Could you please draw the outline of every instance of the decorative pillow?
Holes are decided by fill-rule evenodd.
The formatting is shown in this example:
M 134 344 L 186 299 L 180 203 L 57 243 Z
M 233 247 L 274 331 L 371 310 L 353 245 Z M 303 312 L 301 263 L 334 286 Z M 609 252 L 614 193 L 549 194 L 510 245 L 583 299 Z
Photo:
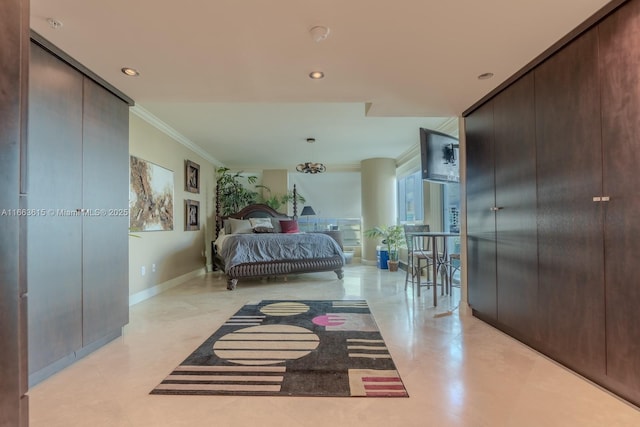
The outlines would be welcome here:
M 224 219 L 223 222 L 223 229 L 226 234 L 231 234 L 231 226 L 229 220 L 230 219 Z
M 252 228 L 260 227 L 265 228 L 269 228 L 273 229 L 273 225 L 270 218 L 249 218 Z
M 253 232 L 256 233 L 274 233 L 274 228 L 272 227 L 262 227 L 258 226 L 253 228 Z
M 296 220 L 281 220 L 280 223 L 282 233 L 296 233 L 300 232 L 299 229 L 298 224 Z
M 231 229 L 231 234 L 246 234 L 253 233 L 253 228 L 252 230 L 251 224 L 249 220 L 242 220 L 231 218 L 229 218 L 229 222 Z
M 282 232 L 280 224 L 280 218 L 270 218 L 274 231 L 274 233 L 280 233 Z
M 274 228 L 270 218 L 249 218 L 252 228 L 254 233 L 274 233 Z

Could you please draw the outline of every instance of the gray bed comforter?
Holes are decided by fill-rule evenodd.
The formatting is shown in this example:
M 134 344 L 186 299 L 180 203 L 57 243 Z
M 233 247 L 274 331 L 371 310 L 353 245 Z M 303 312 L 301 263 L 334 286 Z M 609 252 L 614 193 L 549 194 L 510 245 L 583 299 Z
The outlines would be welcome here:
M 234 266 L 246 263 L 253 263 L 277 261 L 329 258 L 340 256 L 344 259 L 344 254 L 335 240 L 328 235 L 317 233 L 284 234 L 280 233 L 258 233 L 254 234 L 236 234 L 227 236 L 219 252 L 225 263 L 225 270 L 229 271 Z

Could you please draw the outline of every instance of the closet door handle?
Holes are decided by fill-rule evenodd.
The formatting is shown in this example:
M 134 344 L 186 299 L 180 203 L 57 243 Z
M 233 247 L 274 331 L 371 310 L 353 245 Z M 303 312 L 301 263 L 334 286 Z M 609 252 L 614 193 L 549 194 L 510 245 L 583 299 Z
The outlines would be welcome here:
M 495 212 L 499 211 L 500 210 L 504 209 L 504 207 L 495 207 L 495 206 L 490 208 L 490 211 Z
M 608 196 L 597 196 L 592 198 L 593 202 L 606 202 L 610 201 L 610 197 Z

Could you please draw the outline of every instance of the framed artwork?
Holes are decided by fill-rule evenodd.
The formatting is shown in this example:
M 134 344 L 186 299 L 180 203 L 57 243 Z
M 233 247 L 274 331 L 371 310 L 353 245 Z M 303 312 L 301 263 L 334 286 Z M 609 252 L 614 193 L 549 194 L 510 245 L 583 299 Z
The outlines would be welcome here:
M 185 231 L 194 231 L 200 229 L 199 222 L 199 215 L 200 217 L 199 207 L 200 203 L 194 200 L 190 200 L 186 199 L 185 202 Z
M 189 160 L 185 160 L 185 190 L 192 193 L 200 193 L 200 166 L 197 164 Z
M 129 197 L 130 219 L 130 231 L 166 231 L 173 230 L 174 177 L 173 171 L 134 156 L 130 156 L 130 188 Z

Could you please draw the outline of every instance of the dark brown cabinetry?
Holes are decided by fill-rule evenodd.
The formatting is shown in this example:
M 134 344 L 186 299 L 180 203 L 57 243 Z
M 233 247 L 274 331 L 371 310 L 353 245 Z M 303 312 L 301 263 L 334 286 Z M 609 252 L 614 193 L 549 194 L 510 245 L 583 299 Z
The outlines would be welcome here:
M 28 275 L 30 296 L 29 319 L 29 368 L 31 373 L 39 371 L 52 363 L 69 355 L 82 346 L 82 217 L 70 215 L 82 206 L 82 102 L 83 76 L 38 46 L 32 45 L 30 67 L 29 102 L 28 201 L 30 209 L 45 209 L 45 215 L 28 217 Z M 69 211 L 65 217 L 63 211 Z
M 602 202 L 593 202 L 593 197 L 602 196 L 602 154 L 600 136 L 600 116 L 597 51 L 597 31 L 593 29 L 574 41 L 535 70 L 536 133 L 538 162 L 538 220 L 540 321 L 545 352 L 582 373 L 604 372 L 604 315 Z
M 498 321 L 508 326 L 519 337 L 528 342 L 537 341 L 538 336 L 537 323 L 530 320 L 536 317 L 537 303 L 537 259 L 536 172 L 536 160 L 534 131 L 535 123 L 534 105 L 532 96 L 534 88 L 533 76 L 529 74 L 522 78 L 494 99 L 494 119 L 496 224 L 497 280 Z
M 527 75 L 468 117 L 465 124 L 467 145 L 467 212 L 468 246 L 469 302 L 479 316 L 500 323 L 527 342 L 537 337 L 537 324 L 531 320 L 536 314 L 537 285 L 536 204 L 535 168 L 536 164 L 534 130 L 533 75 Z
M 640 1 L 631 1 L 599 25 L 600 79 L 602 113 L 603 195 L 610 197 L 610 202 L 603 203 L 604 227 L 606 325 L 607 350 L 606 354 L 608 379 L 615 382 L 624 392 L 636 402 L 640 402 L 640 328 L 636 326 L 640 320 L 640 288 L 636 267 L 640 254 L 640 189 L 637 170 L 640 164 L 640 44 Z
M 35 383 L 72 362 L 79 357 L 120 334 L 122 326 L 128 322 L 128 217 L 125 212 L 128 205 L 128 105 L 66 63 L 32 42 L 31 57 L 29 105 L 28 184 L 28 208 L 38 214 L 27 217 L 27 270 L 30 292 L 29 323 L 29 362 L 30 382 Z
M 468 296 L 469 302 L 479 315 L 487 320 L 497 320 L 497 295 L 495 217 L 495 168 L 493 130 L 493 103 L 486 103 L 465 120 L 465 127 L 467 146 L 467 168 L 466 172 L 467 188 L 467 242 Z
M 26 142 L 27 67 L 29 11 L 29 0 L 3 0 L 0 4 L 0 100 L 0 295 L 0 427 L 26 427 L 28 423 L 27 369 L 26 322 L 27 292 L 23 269 L 26 255 L 22 232 L 25 218 L 15 214 L 22 206 L 24 199 L 21 193 L 21 152 Z
M 636 404 L 640 403 L 640 330 L 635 326 L 640 320 L 640 292 L 634 267 L 640 256 L 640 220 L 640 195 L 635 172 L 640 162 L 640 44 L 640 0 L 632 0 L 622 5 L 472 112 L 466 117 L 468 225 L 468 273 L 469 301 L 476 315 Z M 479 225 L 477 200 L 490 201 L 490 188 L 482 183 L 494 179 L 496 249 L 479 250 L 476 236 Z M 489 281 L 483 262 L 495 262 L 495 291 Z M 518 203 L 522 203 L 519 213 L 508 219 L 509 207 Z M 488 140 L 493 150 L 493 170 L 486 155 Z M 515 147 L 523 144 L 519 155 Z M 482 185 L 472 182 L 477 177 Z
M 129 295 L 128 280 L 128 236 L 129 218 L 127 214 L 129 181 L 128 128 L 128 106 L 106 90 L 86 77 L 84 81 L 82 166 L 83 170 L 83 190 L 82 194 L 83 208 L 91 210 L 92 215 L 82 216 L 82 260 L 85 267 L 82 271 L 82 339 L 84 347 L 105 337 L 105 333 L 117 331 L 128 322 Z

